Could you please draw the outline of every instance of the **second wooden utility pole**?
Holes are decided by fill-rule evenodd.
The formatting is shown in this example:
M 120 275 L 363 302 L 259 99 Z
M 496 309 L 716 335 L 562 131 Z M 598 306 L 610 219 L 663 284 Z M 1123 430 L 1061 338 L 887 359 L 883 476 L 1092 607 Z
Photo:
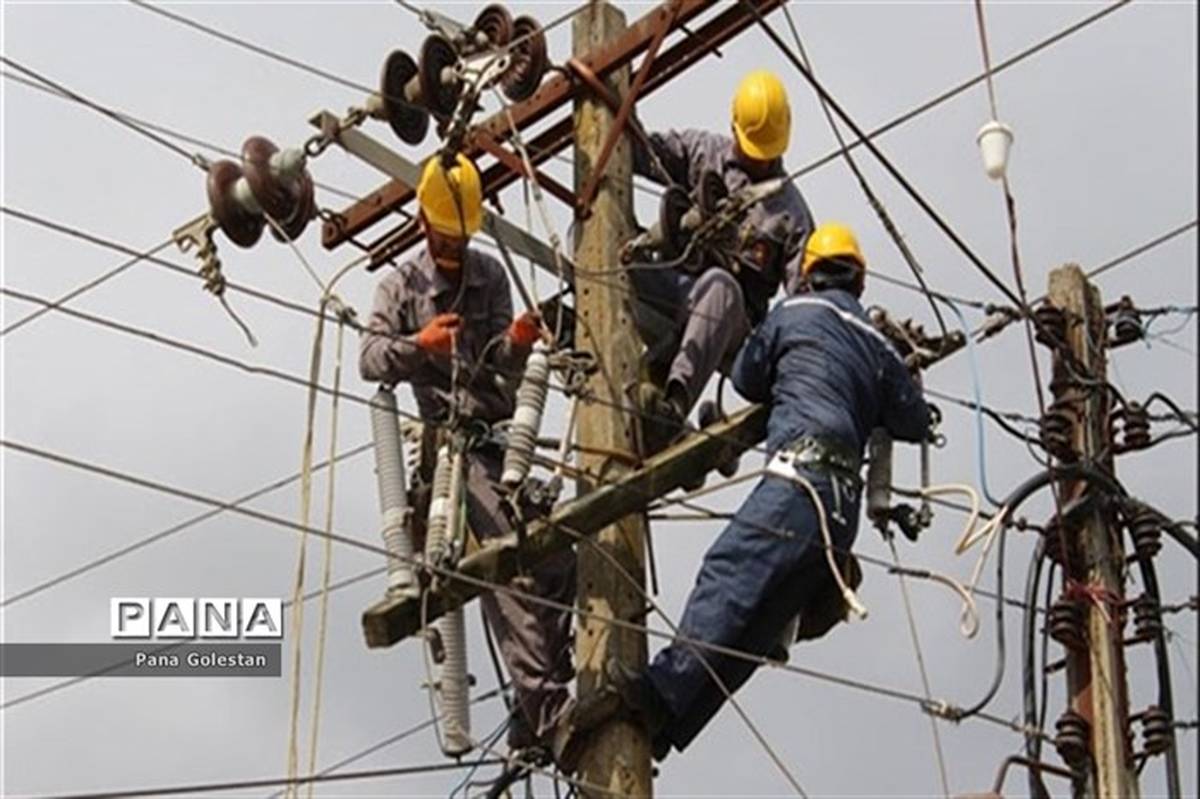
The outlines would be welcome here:
M 636 408 L 631 399 L 638 376 L 639 348 L 628 278 L 623 274 L 592 281 L 585 276 L 586 270 L 611 270 L 620 264 L 619 247 L 632 233 L 632 157 L 627 139 L 621 136 L 607 163 L 588 216 L 577 221 L 575 242 L 576 284 L 576 343 L 595 355 L 600 367 L 587 386 L 595 400 L 581 403 L 578 421 L 578 441 L 585 453 L 579 462 L 584 472 L 594 478 L 580 480 L 579 493 L 587 492 L 595 481 L 615 479 L 639 460 Z M 646 634 L 611 625 L 606 619 L 642 620 L 645 600 L 639 588 L 644 587 L 646 519 L 644 512 L 627 516 L 578 547 L 578 604 L 589 615 L 580 619 L 576 647 L 578 697 L 585 699 L 598 688 L 606 659 L 615 658 L 638 669 L 645 666 L 647 654 Z M 648 797 L 652 794 L 650 746 L 643 729 L 619 718 L 597 730 L 582 757 L 577 774 L 582 783 L 604 788 L 611 796 Z M 584 94 L 575 103 L 575 190 L 581 196 L 613 123 L 613 114 L 601 100 Z M 573 19 L 573 50 L 577 55 L 591 51 L 620 34 L 626 26 L 624 13 L 602 0 L 595 1 Z M 610 72 L 605 81 L 616 97 L 624 97 L 629 85 L 629 68 Z M 584 795 L 603 793 L 584 789 Z
M 1077 767 L 1088 777 L 1076 784 L 1075 795 L 1105 799 L 1137 799 L 1139 788 L 1128 741 L 1128 687 L 1120 623 L 1125 555 L 1120 531 L 1111 527 L 1104 502 L 1093 502 L 1076 518 L 1069 511 L 1059 525 L 1066 577 L 1082 588 L 1069 597 L 1082 604 L 1082 642 L 1087 652 L 1076 650 L 1067 658 L 1071 712 L 1085 721 L 1088 755 Z M 1065 345 L 1054 357 L 1054 409 L 1069 418 L 1070 450 L 1077 457 L 1102 469 L 1112 471 L 1112 445 L 1108 422 L 1111 403 L 1106 374 L 1106 337 L 1105 312 L 1098 292 L 1078 265 L 1071 264 L 1050 272 L 1048 303 L 1063 312 Z M 1061 508 L 1068 508 L 1090 490 L 1099 500 L 1102 490 L 1083 481 L 1065 481 L 1058 486 Z

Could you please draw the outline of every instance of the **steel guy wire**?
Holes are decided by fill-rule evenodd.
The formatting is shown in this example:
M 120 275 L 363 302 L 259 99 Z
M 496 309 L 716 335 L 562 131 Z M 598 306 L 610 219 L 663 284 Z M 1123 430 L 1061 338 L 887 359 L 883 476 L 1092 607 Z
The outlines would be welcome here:
M 141 262 L 150 259 L 155 255 L 173 244 L 173 240 L 169 239 L 137 254 L 125 261 L 62 295 L 48 304 L 29 313 L 0 330 L 0 338 L 5 336 L 46 314 L 61 307 L 65 304 L 117 276 Z
M 948 335 L 945 321 L 925 281 L 923 269 L 892 219 L 890 214 L 870 185 L 849 149 L 839 126 L 832 114 L 825 98 L 821 96 L 819 100 L 824 115 L 847 165 L 855 177 L 869 204 L 875 212 L 882 226 L 895 245 L 926 298 L 943 336 Z M 784 4 L 782 9 L 800 57 L 808 68 L 815 72 L 788 6 Z
M 166 9 L 158 4 L 152 4 L 143 0 L 127 0 L 133 5 L 233 45 L 331 82 L 370 95 L 379 95 L 378 90 L 311 65 L 306 62 L 280 53 L 237 36 L 222 31 Z
M 1028 312 L 1018 296 L 1009 288 L 932 205 L 924 197 L 911 182 L 873 142 L 854 120 L 802 62 L 757 9 L 745 0 L 739 0 L 753 15 L 757 23 L 780 52 L 808 82 L 814 90 L 834 111 L 837 115 L 860 139 L 880 164 L 978 272 L 983 276 L 1015 306 Z
M 88 107 L 179 155 L 201 169 L 207 170 L 207 162 L 203 157 L 195 153 L 191 153 L 160 135 L 135 123 L 128 118 L 73 91 L 6 56 L 0 55 L 0 62 L 44 84 L 60 94 Z
M 200 147 L 220 155 L 235 159 L 241 159 L 240 153 L 227 147 L 179 131 L 161 124 L 149 121 L 141 117 L 107 106 L 108 110 L 132 124 L 180 141 Z M 82 103 L 70 94 L 9 72 L 0 70 L 0 76 L 59 99 L 82 104 L 86 107 L 94 107 L 88 103 Z M 357 200 L 360 195 L 319 181 L 313 180 L 314 186 L 344 199 Z
M 1195 219 L 1183 224 L 1085 273 L 1088 278 L 1094 278 L 1154 248 L 1171 240 L 1196 227 L 1200 219 Z
M 456 570 L 414 560 L 414 564 L 445 578 L 481 589 L 508 594 L 533 604 L 568 613 L 581 618 L 594 618 L 612 626 L 662 639 L 673 640 L 718 654 L 866 692 L 874 695 L 911 703 L 929 711 L 929 704 L 920 696 L 904 690 L 773 660 L 769 658 L 688 637 L 678 636 L 624 619 L 604 616 Z M 0 446 L 34 457 L 161 493 L 205 505 L 223 507 L 227 504 L 199 493 L 50 451 L 42 448 L 7 439 L 0 439 Z M 227 507 L 229 511 L 279 528 L 320 537 L 330 537 L 334 542 L 387 558 L 398 557 L 382 547 L 336 532 L 327 533 L 316 528 L 306 527 L 286 518 L 244 507 Z M 990 714 L 978 713 L 971 716 L 1022 734 L 1034 734 L 1023 725 Z M 26 697 L 19 697 L 6 703 L 1 709 L 26 701 Z

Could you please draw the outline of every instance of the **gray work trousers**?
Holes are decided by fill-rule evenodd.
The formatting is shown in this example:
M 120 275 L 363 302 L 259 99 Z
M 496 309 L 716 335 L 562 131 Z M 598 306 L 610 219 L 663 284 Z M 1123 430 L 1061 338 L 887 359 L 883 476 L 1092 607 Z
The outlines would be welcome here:
M 512 683 L 519 712 L 509 733 L 510 746 L 520 747 L 534 743 L 528 736 L 544 741 L 550 734 L 559 715 L 569 698 L 569 684 L 573 677 L 571 642 L 572 615 L 504 592 L 488 592 L 481 596 L 482 609 L 495 635 Z M 511 532 L 498 488 L 502 467 L 502 452 L 493 446 L 472 451 L 468 459 L 468 524 L 480 542 Z M 568 550 L 532 569 L 530 574 L 514 579 L 510 584 L 514 589 L 573 607 L 575 594 L 575 560 L 573 551 Z
M 655 360 L 670 358 L 666 384 L 679 383 L 685 391 L 689 409 L 695 404 L 713 373 L 719 369 L 726 372 L 751 329 L 742 290 L 735 277 L 723 268 L 710 268 L 698 277 L 673 269 L 644 268 L 634 265 L 628 270 L 638 297 L 655 310 L 672 316 L 676 326 L 676 339 L 662 356 L 651 351 Z M 654 341 L 645 328 L 644 320 L 639 320 L 639 329 L 648 341 Z

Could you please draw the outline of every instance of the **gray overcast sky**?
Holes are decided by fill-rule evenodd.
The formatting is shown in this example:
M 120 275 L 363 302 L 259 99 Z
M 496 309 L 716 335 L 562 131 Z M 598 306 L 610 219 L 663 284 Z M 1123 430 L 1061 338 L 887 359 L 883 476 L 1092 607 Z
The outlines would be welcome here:
M 996 78 L 999 114 L 1017 132 L 1011 165 L 1026 282 L 1040 294 L 1050 269 L 1069 260 L 1093 267 L 1196 216 L 1196 5 L 1135 3 Z M 3 339 L 3 436 L 218 497 L 234 497 L 297 470 L 304 413 L 304 391 L 52 313 Z M 269 776 L 283 773 L 290 691 L 288 680 L 92 680 L 3 712 L 3 791 L 13 795 Z M 234 149 L 255 132 L 295 145 L 309 136 L 308 114 L 362 102 L 358 93 L 235 48 L 125 3 L 3 3 L 4 53 L 91 98 Z M 188 162 L 94 112 L 3 80 L 3 203 L 142 248 L 154 245 L 205 208 L 203 175 Z M 913 706 L 778 670 L 759 674 L 741 695 L 746 711 L 813 795 L 930 795 L 939 791 L 927 718 Z M 291 533 L 232 516 L 223 516 L 2 611 L 6 641 L 98 641 L 107 639 L 109 596 L 288 596 L 294 575 L 296 542 Z M 971 3 L 800 3 L 792 9 L 820 77 L 861 124 L 871 128 L 979 71 L 981 62 Z M 198 512 L 197 506 L 6 451 L 3 455 L 4 597 Z M 331 600 L 319 761 L 330 764 L 429 717 L 417 643 L 369 652 L 362 642 L 358 614 L 384 590 L 382 577 L 336 593 Z M 144 263 L 77 301 L 76 307 L 299 375 L 307 371 L 312 320 L 233 294 L 230 300 L 261 340 L 253 350 L 199 283 Z M 425 34 L 409 13 L 391 3 L 229 3 L 172 5 L 172 9 L 369 86 L 391 48 L 415 50 Z M 973 136 L 989 113 L 982 85 L 880 139 L 880 146 L 1000 275 L 1011 280 L 1002 197 L 983 174 Z M 834 141 L 812 93 L 758 30 L 752 29 L 638 107 L 646 125 L 726 128 L 730 94 L 745 70 L 776 68 L 790 88 L 795 122 L 787 163 L 794 168 L 828 152 Z M 869 566 L 861 595 L 873 614 L 791 654 L 805 668 L 921 692 L 896 580 Z M 784 795 L 789 787 L 734 713 L 726 710 L 689 751 L 664 763 L 656 787 L 661 795 Z M 934 696 L 967 705 L 982 694 L 992 673 L 995 627 L 985 600 L 983 631 L 971 642 L 957 633 L 958 604 L 944 588 L 913 585 Z M 119 255 L 4 217 L 4 286 L 53 298 L 120 262 Z M 1002 300 L 864 152 L 858 158 L 938 290 L 990 301 Z M 1142 307 L 1197 302 L 1196 234 L 1194 230 L 1100 278 L 1107 301 L 1129 292 Z M 1197 407 L 1195 322 L 1167 341 L 1115 351 L 1110 376 L 1130 397 L 1165 391 L 1189 409 Z M 800 185 L 817 217 L 854 224 L 874 268 L 903 278 L 906 269 L 840 161 L 806 176 Z M 1128 488 L 1180 519 L 1196 516 L 1196 441 L 1189 437 L 1119 461 Z M 1020 736 L 973 720 L 941 729 L 953 791 L 984 791 Z M 996 61 L 1093 12 L 1094 3 L 988 3 L 988 27 Z M 268 237 L 246 252 L 218 237 L 228 277 L 310 305 L 317 293 L 293 255 Z M 979 350 L 984 400 L 1001 409 L 1037 412 L 1023 336 L 1015 327 Z M 664 608 L 677 616 L 716 524 L 663 522 L 655 526 Z M 373 543 L 379 540 L 374 478 L 369 454 L 338 469 L 335 529 Z M 948 446 L 934 460 L 934 480 L 978 482 L 973 415 L 946 405 Z M 902 558 L 965 578 L 973 561 L 951 555 L 962 518 L 944 511 L 917 546 L 903 544 Z M 1196 719 L 1196 618 L 1171 617 L 1177 715 Z M 1002 495 L 1038 468 L 1021 445 L 988 426 L 987 473 L 992 492 Z M 320 786 L 321 796 L 446 795 L 456 774 Z M 333 148 L 311 167 L 319 180 L 359 193 L 376 187 L 380 177 Z M 361 760 L 360 769 L 439 761 L 434 737 L 426 732 Z M 1168 602 L 1195 594 L 1195 565 L 1169 542 L 1157 562 Z M 1009 673 L 991 711 L 1006 719 L 1020 713 L 1019 614 L 1009 612 Z M 929 310 L 920 296 L 873 281 L 867 299 L 928 321 Z M 1132 707 L 1142 709 L 1157 695 L 1148 651 L 1130 651 Z M 972 392 L 968 360 L 961 356 L 929 372 L 929 385 L 963 397 Z M 323 251 L 315 224 L 299 245 L 324 277 L 351 258 L 351 250 Z M 1008 593 L 1019 594 L 1034 537 L 1015 533 L 1010 541 Z M 365 409 L 343 405 L 338 436 L 345 447 L 368 440 Z M 341 284 L 341 295 L 365 315 L 376 277 L 355 272 Z M 335 580 L 378 564 L 367 553 L 337 548 Z M 1196 795 L 1196 731 L 1180 733 L 1185 789 Z M 494 683 L 472 608 L 472 669 L 485 689 Z M 288 489 L 254 502 L 255 508 L 296 517 L 298 494 Z M 355 341 L 348 340 L 344 385 L 360 394 L 373 390 L 357 378 Z M 916 483 L 916 451 L 897 449 L 898 482 Z M 548 21 L 569 5 L 525 2 L 513 7 Z M 1145 795 L 1164 793 L 1161 761 L 1144 771 Z M 493 701 L 475 717 L 479 735 L 493 728 L 501 711 Z M 45 685 L 48 680 L 7 680 L 6 700 Z M 368 130 L 415 158 L 433 147 L 406 148 L 377 122 Z M 878 535 L 863 527 L 860 551 L 886 558 Z M 551 37 L 551 58 L 565 60 L 570 35 L 562 28 Z M 505 195 L 511 219 L 525 221 L 519 189 Z M 713 506 L 732 509 L 744 493 L 739 487 L 717 495 Z M 1051 722 L 1062 707 L 1062 679 L 1051 679 Z M 322 401 L 316 441 L 327 448 L 329 409 Z M 1026 507 L 1031 521 L 1045 518 L 1049 506 L 1043 496 Z M 304 672 L 304 718 L 311 708 L 312 659 Z M 440 8 L 470 20 L 478 6 L 463 3 Z M 308 586 L 317 582 L 320 547 L 312 544 Z M 6 322 L 32 308 L 5 298 Z M 333 335 L 327 339 L 324 382 L 332 381 Z M 549 430 L 561 429 L 563 406 L 553 404 Z M 639 216 L 649 220 L 654 202 L 640 196 Z M 1024 794 L 1023 776 L 1011 777 L 1009 795 Z M 319 204 L 340 209 L 342 199 L 320 193 Z M 312 655 L 316 628 L 310 624 L 303 642 Z M 631 20 L 650 5 L 628 3 Z M 549 170 L 568 180 L 566 163 Z

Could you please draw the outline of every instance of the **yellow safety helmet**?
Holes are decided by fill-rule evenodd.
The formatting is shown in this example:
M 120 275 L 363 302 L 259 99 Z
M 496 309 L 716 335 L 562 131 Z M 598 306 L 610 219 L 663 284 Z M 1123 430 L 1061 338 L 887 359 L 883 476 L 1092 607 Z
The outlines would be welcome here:
M 456 156 L 457 164 L 447 169 L 443 164 L 440 156 L 434 155 L 426 164 L 416 192 L 420 207 L 428 224 L 437 232 L 450 237 L 467 238 L 476 233 L 482 225 L 482 190 L 480 173 L 472 161 L 461 153 Z
M 802 274 L 807 278 L 815 264 L 823 260 L 835 258 L 853 261 L 862 269 L 866 270 L 866 262 L 854 233 L 848 226 L 834 222 L 819 224 L 810 236 L 806 244 L 802 265 Z
M 739 85 L 732 102 L 732 122 L 739 146 L 743 153 L 752 158 L 767 161 L 777 158 L 786 151 L 790 138 L 791 116 L 789 103 L 783 84 L 775 74 L 767 70 L 755 70 L 748 74 Z

